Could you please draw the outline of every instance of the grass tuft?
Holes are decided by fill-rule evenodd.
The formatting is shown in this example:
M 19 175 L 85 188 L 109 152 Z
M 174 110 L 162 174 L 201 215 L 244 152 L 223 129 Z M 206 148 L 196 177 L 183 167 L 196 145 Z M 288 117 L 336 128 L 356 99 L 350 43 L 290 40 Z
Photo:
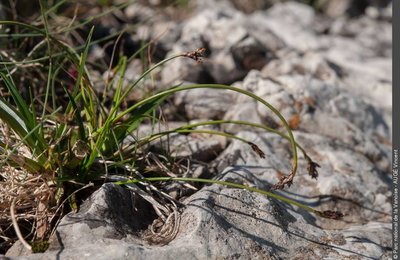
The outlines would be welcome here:
M 116 38 L 110 63 L 100 68 L 90 57 L 90 50 L 101 42 L 110 40 L 111 35 L 100 39 L 93 39 L 96 27 L 91 25 L 84 40 L 77 36 L 77 29 L 81 29 L 97 19 L 127 5 L 109 6 L 108 1 L 101 1 L 100 6 L 105 10 L 98 15 L 80 20 L 75 16 L 69 19 L 68 28 L 62 27 L 58 22 L 61 7 L 69 7 L 65 1 L 58 1 L 54 6 L 47 6 L 45 1 L 40 1 L 40 16 L 31 23 L 16 20 L 0 21 L 0 26 L 10 31 L 9 52 L 0 51 L 0 129 L 3 134 L 0 138 L 0 179 L 2 183 L 0 212 L 2 213 L 1 236 L 9 238 L 2 243 L 1 248 L 6 248 L 17 238 L 10 226 L 17 232 L 20 241 L 31 241 L 24 246 L 37 253 L 46 250 L 50 238 L 62 216 L 71 211 L 78 210 L 80 202 L 105 182 L 113 182 L 137 193 L 152 205 L 158 218 L 154 223 L 148 238 L 153 241 L 165 241 L 173 239 L 177 232 L 179 203 L 164 191 L 160 182 L 182 182 L 193 191 L 197 188 L 189 183 L 216 184 L 256 192 L 302 208 L 321 217 L 339 219 L 344 215 L 334 211 L 322 212 L 270 191 L 266 191 L 240 184 L 215 179 L 185 178 L 179 169 L 182 165 L 162 159 L 162 154 L 154 155 L 148 151 L 149 144 L 171 134 L 208 133 L 238 140 L 248 145 L 263 160 L 266 155 L 256 144 L 232 134 L 220 131 L 195 129 L 199 126 L 227 124 L 247 125 L 276 134 L 289 141 L 292 149 L 292 169 L 274 185 L 273 189 L 281 189 L 292 184 L 297 171 L 298 162 L 297 149 L 301 150 L 308 164 L 307 171 L 312 178 L 318 178 L 317 165 L 295 140 L 290 126 L 278 110 L 265 100 L 248 91 L 228 85 L 208 84 L 178 85 L 156 93 L 150 93 L 140 100 L 129 100 L 129 95 L 136 90 L 159 68 L 178 58 L 189 58 L 200 64 L 206 49 L 202 48 L 168 57 L 147 68 L 135 81 L 127 83 L 125 77 L 128 63 L 138 57 L 146 57 L 145 52 L 152 44 L 143 44 L 133 56 L 117 55 L 116 47 L 124 30 L 119 31 L 111 36 Z M 282 132 L 271 127 L 244 121 L 222 120 L 206 121 L 152 134 L 126 143 L 143 122 L 157 123 L 156 119 L 163 104 L 177 92 L 200 88 L 238 92 L 261 103 L 280 120 L 286 131 Z M 108 73 L 102 90 L 98 90 L 92 74 L 97 68 Z M 159 225 L 175 225 L 167 235 Z M 29 53 L 23 57 L 22 49 L 30 49 Z M 26 222 L 17 221 L 25 218 Z M 29 227 L 34 227 L 31 233 Z

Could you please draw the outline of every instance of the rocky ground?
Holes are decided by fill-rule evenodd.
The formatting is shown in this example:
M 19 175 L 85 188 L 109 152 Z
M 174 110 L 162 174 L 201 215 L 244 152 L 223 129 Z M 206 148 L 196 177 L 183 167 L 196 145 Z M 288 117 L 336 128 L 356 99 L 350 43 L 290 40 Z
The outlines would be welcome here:
M 214 185 L 206 186 L 183 200 L 185 207 L 172 221 L 177 229 L 168 231 L 172 240 L 168 243 L 146 240 L 137 234 L 152 222 L 153 216 L 146 213 L 148 205 L 127 190 L 112 184 L 105 184 L 86 201 L 78 213 L 71 213 L 62 219 L 48 251 L 42 254 L 25 255 L 21 259 L 284 259 L 391 259 L 391 178 L 390 171 L 391 137 L 392 39 L 391 4 L 385 7 L 369 6 L 362 15 L 354 17 L 332 11 L 320 15 L 310 6 L 296 2 L 278 1 L 259 10 L 236 9 L 241 1 L 198 1 L 196 8 L 174 20 L 162 16 L 143 24 L 139 31 L 149 38 L 154 38 L 165 32 L 159 39 L 158 47 L 168 55 L 204 47 L 207 49 L 207 57 L 201 65 L 190 60 L 177 59 L 163 67 L 159 73 L 158 85 L 166 87 L 178 82 L 215 83 L 229 84 L 251 91 L 274 105 L 291 123 L 297 141 L 320 166 L 318 180 L 308 177 L 306 162 L 300 155 L 299 170 L 293 185 L 278 193 L 322 210 L 339 210 L 345 215 L 342 220 L 322 219 L 302 210 L 255 193 Z M 172 152 L 179 157 L 190 156 L 198 162 L 193 175 L 199 178 L 217 173 L 215 178 L 237 182 L 268 190 L 290 166 L 290 146 L 287 140 L 275 135 L 244 127 L 225 125 L 222 129 L 256 143 L 266 154 L 266 159 L 258 158 L 252 150 L 238 141 L 228 141 L 223 138 L 201 135 L 171 136 Z M 204 119 L 244 120 L 278 126 L 277 119 L 262 106 L 249 98 L 228 91 L 193 90 L 175 95 L 174 102 L 176 111 L 194 122 Z M 131 21 L 145 21 L 156 13 L 149 5 L 133 4 L 123 11 Z M 24 255 L 22 247 L 17 243 L 7 252 L 9 256 Z M 135 78 L 138 70 L 134 60 L 129 77 Z

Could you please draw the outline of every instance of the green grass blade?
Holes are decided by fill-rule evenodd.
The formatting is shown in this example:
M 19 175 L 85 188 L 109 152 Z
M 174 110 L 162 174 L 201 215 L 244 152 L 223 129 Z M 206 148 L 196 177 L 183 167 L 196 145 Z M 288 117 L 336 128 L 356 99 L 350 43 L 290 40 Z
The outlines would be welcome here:
M 182 54 L 178 54 L 170 57 L 161 61 L 155 65 L 144 72 L 138 79 L 128 86 L 124 93 L 122 94 L 120 98 L 112 109 L 110 113 L 110 115 L 112 115 L 116 112 L 123 101 L 128 95 L 133 88 L 142 80 L 148 75 L 155 69 L 161 66 L 170 61 L 179 57 L 182 57 Z M 110 124 L 112 120 L 114 122 L 119 119 L 124 115 L 118 115 L 116 120 L 113 116 L 109 117 L 105 124 Z M 143 105 L 144 103 L 140 104 Z
M 29 109 L 29 108 L 26 102 L 19 93 L 17 89 L 17 88 L 9 77 L 4 74 L 4 73 L 0 72 L 0 76 L 4 82 L 14 101 L 18 110 L 20 113 L 21 117 L 25 123 L 28 128 L 32 128 L 35 127 L 35 122 L 36 120 L 34 116 Z
M 171 181 L 196 182 L 210 184 L 214 184 L 221 185 L 234 188 L 242 189 L 261 194 L 271 198 L 273 198 L 289 204 L 294 205 L 300 208 L 317 215 L 321 217 L 332 219 L 340 219 L 343 215 L 342 213 L 335 211 L 319 211 L 315 209 L 301 203 L 270 191 L 267 191 L 245 185 L 240 184 L 226 181 L 215 180 L 211 179 L 191 178 L 181 177 L 151 177 L 147 178 L 135 179 L 127 181 L 113 182 L 118 185 L 123 185 L 131 183 L 148 182 L 167 181 Z
M 122 91 L 123 83 L 126 70 L 127 66 L 127 59 L 126 57 L 122 57 L 120 61 L 118 66 L 120 67 L 118 71 L 119 71 L 119 79 L 117 85 L 117 86 L 113 99 L 113 103 L 114 105 L 117 104 L 120 99 Z
M 85 130 L 82 117 L 81 118 L 80 111 L 76 103 L 70 92 L 63 86 L 64 90 L 68 96 L 70 103 L 74 109 L 75 110 L 74 115 L 76 120 L 75 120 L 78 125 L 78 132 L 79 138 L 80 140 L 84 140 L 88 139 L 86 137 Z
M 0 98 L 0 118 L 12 129 L 22 138 L 24 138 L 28 133 L 28 128 L 26 124 L 24 119 L 21 116 L 19 112 L 14 107 L 1 97 Z M 30 143 L 33 147 L 34 143 L 34 142 Z
M 228 138 L 235 139 L 241 141 L 245 143 L 250 143 L 250 142 L 243 138 L 224 132 L 212 130 L 203 129 L 201 130 L 192 129 L 176 128 L 176 129 L 168 131 L 166 131 L 158 133 L 142 138 L 139 140 L 137 145 L 138 147 L 146 145 L 149 143 L 166 135 L 174 133 L 180 133 L 184 134 L 193 133 L 199 133 L 206 134 L 223 136 Z
M 2 98 L 0 96 L 0 119 L 6 123 L 21 139 L 21 141 L 29 147 L 31 151 L 35 151 L 35 155 L 37 155 L 36 159 L 39 164 L 43 164 L 45 160 L 43 151 L 40 154 L 37 148 L 38 144 L 37 139 L 34 134 L 36 133 L 41 125 L 36 125 L 33 129 L 29 129 L 26 125 L 24 121 L 21 117 L 19 112 L 15 108 Z
M 193 124 L 190 124 L 179 127 L 172 130 L 171 131 L 195 128 L 201 126 L 212 125 L 229 124 L 233 124 L 249 126 L 266 130 L 267 131 L 278 135 L 290 141 L 290 137 L 281 132 L 280 131 L 265 125 L 250 122 L 237 120 L 213 120 L 211 121 L 206 121 Z M 305 149 L 300 145 L 296 142 L 296 144 L 297 148 L 301 150 L 304 154 L 306 154 Z
M 6 155 L 8 152 L 8 154 L 4 160 L 12 166 L 15 167 L 17 166 L 25 169 L 31 173 L 37 173 L 41 171 L 43 169 L 41 165 L 35 161 L 31 159 L 21 155 L 17 155 L 12 153 L 7 147 L 4 143 L 0 142 L 0 153 Z
M 47 40 L 47 46 L 49 57 L 49 67 L 47 77 L 47 82 L 46 86 L 45 97 L 42 114 L 42 118 L 44 118 L 48 101 L 50 91 L 51 81 L 52 76 L 54 76 L 53 71 L 53 61 L 52 56 L 53 52 L 52 48 L 50 35 L 47 17 L 46 11 L 44 10 L 44 6 L 45 4 L 43 0 L 40 0 L 41 17 L 43 21 L 45 32 L 45 36 Z

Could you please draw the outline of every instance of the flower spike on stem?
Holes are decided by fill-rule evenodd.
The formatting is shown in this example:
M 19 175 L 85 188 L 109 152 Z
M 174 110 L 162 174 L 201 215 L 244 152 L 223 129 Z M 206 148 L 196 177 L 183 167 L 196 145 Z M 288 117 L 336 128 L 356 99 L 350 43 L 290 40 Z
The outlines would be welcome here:
M 251 147 L 253 151 L 257 153 L 260 157 L 261 158 L 265 158 L 265 153 L 255 144 L 251 142 L 248 142 L 248 143 Z
M 197 50 L 189 52 L 184 53 L 182 56 L 190 58 L 194 60 L 198 63 L 202 63 L 202 57 L 204 57 L 204 54 L 206 50 L 205 48 L 198 48 Z

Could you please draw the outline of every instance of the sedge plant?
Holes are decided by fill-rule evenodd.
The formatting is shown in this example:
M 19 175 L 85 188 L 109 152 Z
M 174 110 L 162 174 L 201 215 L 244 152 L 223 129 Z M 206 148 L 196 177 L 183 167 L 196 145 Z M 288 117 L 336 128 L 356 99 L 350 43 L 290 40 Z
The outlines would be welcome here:
M 298 158 L 296 149 L 300 150 L 308 163 L 308 172 L 312 178 L 316 178 L 318 165 L 307 154 L 304 148 L 297 143 L 287 122 L 278 110 L 265 100 L 248 91 L 231 86 L 218 84 L 204 84 L 178 85 L 151 95 L 125 108 L 124 104 L 129 94 L 156 69 L 174 59 L 188 58 L 200 63 L 205 49 L 201 48 L 169 57 L 148 68 L 137 80 L 126 85 L 124 80 L 128 62 L 132 57 L 121 56 L 116 66 L 112 68 L 113 75 L 106 88 L 114 91 L 112 99 L 107 102 L 95 90 L 88 67 L 88 56 L 92 41 L 93 27 L 89 33 L 86 41 L 81 49 L 73 48 L 53 35 L 47 19 L 49 12 L 42 6 L 43 28 L 15 21 L 0 21 L 1 26 L 17 26 L 37 37 L 41 37 L 43 42 L 37 49 L 46 50 L 42 58 L 22 60 L 22 64 L 34 64 L 41 61 L 46 62 L 47 76 L 43 98 L 30 95 L 28 99 L 21 94 L 14 77 L 20 63 L 1 56 L 0 84 L 8 95 L 0 95 L 0 119 L 10 130 L 8 135 L 0 139 L 0 166 L 9 167 L 25 173 L 27 179 L 40 179 L 56 196 L 50 200 L 50 192 L 40 198 L 38 203 L 44 208 L 49 210 L 53 200 L 53 212 L 59 212 L 59 208 L 67 201 L 70 209 L 74 210 L 78 207 L 76 197 L 77 192 L 87 187 L 93 187 L 92 183 L 100 184 L 106 181 L 112 181 L 116 184 L 135 189 L 139 194 L 137 183 L 154 186 L 156 182 L 179 182 L 223 185 L 259 193 L 302 208 L 319 216 L 335 219 L 342 217 L 338 211 L 320 211 L 270 191 L 262 190 L 237 183 L 212 179 L 189 178 L 178 176 L 147 176 L 140 172 L 142 156 L 148 144 L 172 133 L 205 133 L 223 136 L 241 141 L 261 157 L 266 157 L 261 149 L 254 143 L 226 132 L 211 130 L 198 130 L 198 126 L 221 124 L 234 124 L 252 126 L 278 135 L 290 142 L 293 160 L 290 171 L 272 187 L 279 190 L 292 184 L 297 170 Z M 278 117 L 285 129 L 285 133 L 267 126 L 243 121 L 216 120 L 186 125 L 169 131 L 165 131 L 145 136 L 127 144 L 126 140 L 141 124 L 155 113 L 162 103 L 176 93 L 200 88 L 238 92 L 259 102 Z M 44 241 L 50 236 L 53 223 L 45 217 L 37 217 L 36 223 L 47 224 L 37 232 L 36 240 Z M 59 105 L 56 92 L 61 89 L 66 101 Z M 127 176 L 117 181 L 110 177 L 111 173 Z M 62 74 L 68 74 L 70 85 L 60 80 Z M 73 68 L 75 74 L 71 75 L 66 68 Z M 33 92 L 28 86 L 28 94 Z M 16 192 L 14 199 L 19 196 Z M 137 53 L 144 50 L 145 46 Z

